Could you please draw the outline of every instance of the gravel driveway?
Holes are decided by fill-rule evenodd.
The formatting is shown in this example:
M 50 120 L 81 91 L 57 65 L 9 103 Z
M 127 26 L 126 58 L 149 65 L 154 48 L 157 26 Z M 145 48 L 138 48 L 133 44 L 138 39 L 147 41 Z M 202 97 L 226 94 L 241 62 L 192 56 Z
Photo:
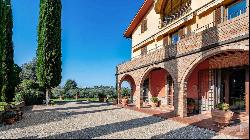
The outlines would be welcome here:
M 183 124 L 170 120 L 166 120 L 141 113 L 121 108 L 103 103 L 71 102 L 73 103 L 67 103 L 60 105 L 56 105 L 52 107 L 40 106 L 36 106 L 25 111 L 24 118 L 23 120 L 11 126 L 0 127 L 0 139 L 17 138 L 27 139 L 36 138 L 46 138 L 53 139 L 57 138 L 68 139 L 95 139 L 99 138 L 106 139 L 113 139 L 118 138 L 122 139 L 126 138 L 130 139 L 157 139 L 162 138 L 167 139 L 172 138 L 185 139 L 210 139 L 217 138 L 230 139 L 235 137 L 223 135 L 217 135 L 215 132 L 200 128 Z

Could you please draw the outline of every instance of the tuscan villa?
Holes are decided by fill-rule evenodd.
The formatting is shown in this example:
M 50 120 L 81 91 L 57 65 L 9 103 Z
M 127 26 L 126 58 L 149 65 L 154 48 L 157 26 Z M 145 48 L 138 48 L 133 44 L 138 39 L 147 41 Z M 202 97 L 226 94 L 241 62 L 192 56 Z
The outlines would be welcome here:
M 130 84 L 132 90 L 131 101 L 136 107 L 141 108 L 145 107 L 152 97 L 158 97 L 160 100 L 160 107 L 167 110 L 171 110 L 178 116 L 185 117 L 189 115 L 187 108 L 187 100 L 192 98 L 195 102 L 195 111 L 191 114 L 200 114 L 209 113 L 218 104 L 222 102 L 229 104 L 232 111 L 239 113 L 243 112 L 249 114 L 249 0 L 145 0 L 143 4 L 129 25 L 124 33 L 124 37 L 132 40 L 131 53 L 131 60 L 117 66 L 116 78 L 118 91 L 121 91 L 121 84 L 126 81 Z M 119 92 L 118 98 L 121 99 L 121 92 Z

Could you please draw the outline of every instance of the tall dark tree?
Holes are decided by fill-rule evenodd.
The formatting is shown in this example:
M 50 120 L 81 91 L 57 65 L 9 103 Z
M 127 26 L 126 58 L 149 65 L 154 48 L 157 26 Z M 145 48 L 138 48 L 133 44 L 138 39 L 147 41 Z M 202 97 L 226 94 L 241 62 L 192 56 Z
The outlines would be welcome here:
M 10 102 L 12 101 L 14 97 L 15 87 L 15 82 L 14 67 L 14 63 L 13 56 L 14 52 L 12 39 L 13 31 L 12 32 L 13 27 L 12 10 L 11 5 L 11 1 L 9 0 L 1 0 L 2 4 L 1 6 L 2 14 L 1 19 L 2 35 L 1 39 L 2 53 L 1 58 L 2 64 L 1 62 L 2 74 L 2 82 L 1 80 L 2 85 L 0 90 L 1 92 L 1 100 L 3 101 Z
M 3 4 L 4 6 L 3 1 L 4 0 L 0 0 L 0 100 L 1 102 L 1 97 L 2 93 L 1 95 L 2 83 L 2 60 L 3 46 L 3 29 L 2 25 L 3 27 L 3 21 L 2 23 L 3 19 L 2 21 L 3 17 Z
M 52 88 L 56 87 L 60 84 L 62 76 L 61 75 L 61 71 L 62 71 L 61 67 L 62 63 L 61 58 L 62 55 L 61 50 L 61 10 L 62 6 L 61 4 L 61 0 L 40 0 L 40 14 L 39 19 L 38 34 L 38 38 L 37 61 L 37 76 L 40 86 L 44 88 L 46 91 L 46 104 L 48 104 L 50 96 L 50 92 Z

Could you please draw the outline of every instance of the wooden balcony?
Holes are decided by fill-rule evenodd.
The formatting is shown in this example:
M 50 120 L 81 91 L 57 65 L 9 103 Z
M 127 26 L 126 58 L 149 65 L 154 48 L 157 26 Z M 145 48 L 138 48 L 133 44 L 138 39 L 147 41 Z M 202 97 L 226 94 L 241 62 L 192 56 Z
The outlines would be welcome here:
M 224 22 L 220 24 L 216 25 L 213 23 L 210 24 L 202 27 L 204 29 L 198 29 L 200 32 L 193 33 L 183 38 L 175 45 L 164 46 L 164 47 L 156 49 L 147 53 L 147 55 L 141 56 L 130 61 L 122 64 L 118 65 L 118 74 L 125 73 L 129 71 L 132 71 L 141 67 L 147 66 L 155 63 L 159 63 L 172 59 L 176 59 L 176 57 L 179 57 L 207 49 L 211 48 L 212 47 L 217 47 L 221 44 L 225 43 L 231 40 L 237 41 L 240 37 L 249 35 L 249 14 L 247 11 L 246 13 L 239 16 L 233 19 Z

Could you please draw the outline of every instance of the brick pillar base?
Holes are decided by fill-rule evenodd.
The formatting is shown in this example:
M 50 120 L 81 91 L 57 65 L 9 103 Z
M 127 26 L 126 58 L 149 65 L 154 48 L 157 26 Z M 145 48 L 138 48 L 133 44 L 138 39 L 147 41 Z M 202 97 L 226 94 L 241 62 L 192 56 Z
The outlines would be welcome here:
M 174 107 L 175 115 L 177 115 L 181 117 L 187 117 L 187 110 L 186 95 L 187 91 L 186 87 L 187 83 L 186 82 L 184 83 L 179 83 L 175 84 L 175 88 L 174 101 Z

